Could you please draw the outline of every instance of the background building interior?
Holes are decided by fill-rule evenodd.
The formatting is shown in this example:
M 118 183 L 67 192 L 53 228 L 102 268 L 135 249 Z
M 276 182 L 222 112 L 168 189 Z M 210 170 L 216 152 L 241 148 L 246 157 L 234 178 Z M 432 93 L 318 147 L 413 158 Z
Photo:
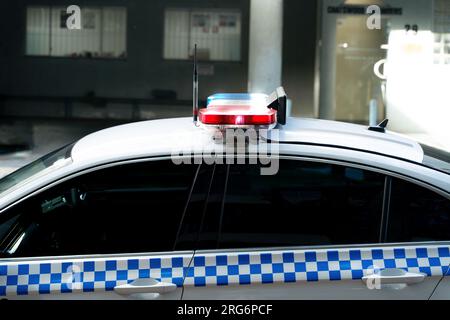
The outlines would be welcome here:
M 198 45 L 200 83 L 199 96 L 203 105 L 208 95 L 218 92 L 271 92 L 276 86 L 283 85 L 290 99 L 291 115 L 344 121 L 366 125 L 389 118 L 389 129 L 443 149 L 450 150 L 450 101 L 448 97 L 450 78 L 450 0 L 182 0 L 79 0 L 75 3 L 81 8 L 81 30 L 73 30 L 66 27 L 68 1 L 34 0 L 1 1 L 0 74 L 0 176 L 58 147 L 76 140 L 93 131 L 117 124 L 148 119 L 188 116 L 192 113 L 192 56 L 194 43 Z M 381 9 L 381 28 L 368 29 L 366 7 L 377 4 Z

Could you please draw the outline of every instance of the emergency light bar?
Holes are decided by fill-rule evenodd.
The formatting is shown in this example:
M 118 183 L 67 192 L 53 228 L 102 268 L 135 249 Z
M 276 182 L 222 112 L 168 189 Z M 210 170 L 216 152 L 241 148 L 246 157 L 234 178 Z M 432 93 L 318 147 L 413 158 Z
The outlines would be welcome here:
M 287 99 L 285 91 L 282 87 L 277 88 L 271 95 L 252 93 L 221 93 L 212 95 L 207 98 L 207 104 L 206 108 L 198 109 L 198 80 L 196 50 L 196 44 L 194 50 L 193 94 L 193 120 L 196 125 L 198 120 L 201 124 L 209 126 L 232 127 L 265 126 L 263 127 L 272 128 L 278 123 L 284 125 L 286 122 L 286 103 Z
M 233 125 L 237 126 L 248 125 L 267 125 L 269 126 L 276 123 L 276 111 L 266 107 L 266 95 L 239 94 L 215 94 L 207 98 L 207 107 L 199 110 L 199 120 L 202 124 L 209 125 Z
M 201 123 L 205 125 L 236 126 L 274 126 L 277 122 L 281 124 L 285 124 L 285 95 L 284 91 L 281 87 L 270 96 L 262 94 L 215 94 L 207 98 L 207 107 L 199 110 L 198 114 L 198 118 Z M 281 98 L 283 105 L 279 103 Z

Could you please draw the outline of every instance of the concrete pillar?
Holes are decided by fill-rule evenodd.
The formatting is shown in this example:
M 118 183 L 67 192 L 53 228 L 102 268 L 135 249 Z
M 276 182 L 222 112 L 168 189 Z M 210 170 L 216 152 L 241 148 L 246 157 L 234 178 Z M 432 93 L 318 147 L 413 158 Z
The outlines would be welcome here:
M 320 46 L 320 64 L 319 68 L 320 72 L 319 79 L 319 108 L 318 116 L 322 119 L 335 120 L 336 101 L 335 100 L 336 87 L 335 83 L 336 75 L 336 27 L 338 16 L 327 12 L 327 8 L 330 4 L 329 0 L 322 8 L 322 24 L 321 28 L 322 32 Z M 338 4 L 340 0 L 332 0 L 331 5 Z
M 282 37 L 283 15 L 283 0 L 251 0 L 250 9 L 250 26 L 248 87 L 248 92 L 271 93 L 277 87 L 281 85 L 282 62 Z

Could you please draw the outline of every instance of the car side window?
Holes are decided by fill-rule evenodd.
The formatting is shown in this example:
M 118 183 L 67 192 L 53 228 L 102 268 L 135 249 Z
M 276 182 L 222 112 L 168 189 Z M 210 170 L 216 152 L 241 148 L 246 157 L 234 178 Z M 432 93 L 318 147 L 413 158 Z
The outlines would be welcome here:
M 387 240 L 390 242 L 410 242 L 433 241 L 450 241 L 450 200 L 430 190 L 412 183 L 395 178 L 393 178 L 391 192 Z
M 240 248 L 317 245 L 359 244 L 379 242 L 380 225 L 385 177 L 381 174 L 354 168 L 324 163 L 289 160 L 280 160 L 278 175 L 260 175 L 260 168 L 256 165 L 232 165 L 229 174 L 219 241 L 219 248 Z
M 16 234 L 18 244 L 11 244 L 15 249 L 9 251 L 11 256 L 45 256 L 144 252 L 172 251 L 183 212 L 187 203 L 190 190 L 198 165 L 175 165 L 169 160 L 119 165 L 88 173 L 52 188 L 26 201 L 11 210 L 22 211 L 17 222 L 22 230 Z

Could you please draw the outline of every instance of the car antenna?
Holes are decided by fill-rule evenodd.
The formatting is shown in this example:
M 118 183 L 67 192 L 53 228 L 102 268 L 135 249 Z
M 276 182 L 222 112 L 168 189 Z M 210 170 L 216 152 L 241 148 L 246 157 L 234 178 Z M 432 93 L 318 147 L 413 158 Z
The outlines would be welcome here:
M 197 44 L 194 45 L 193 68 L 193 120 L 194 124 L 197 124 L 198 114 L 198 80 L 197 59 Z
M 369 126 L 368 130 L 384 133 L 389 120 L 387 119 L 385 119 L 377 125 L 375 126 Z

